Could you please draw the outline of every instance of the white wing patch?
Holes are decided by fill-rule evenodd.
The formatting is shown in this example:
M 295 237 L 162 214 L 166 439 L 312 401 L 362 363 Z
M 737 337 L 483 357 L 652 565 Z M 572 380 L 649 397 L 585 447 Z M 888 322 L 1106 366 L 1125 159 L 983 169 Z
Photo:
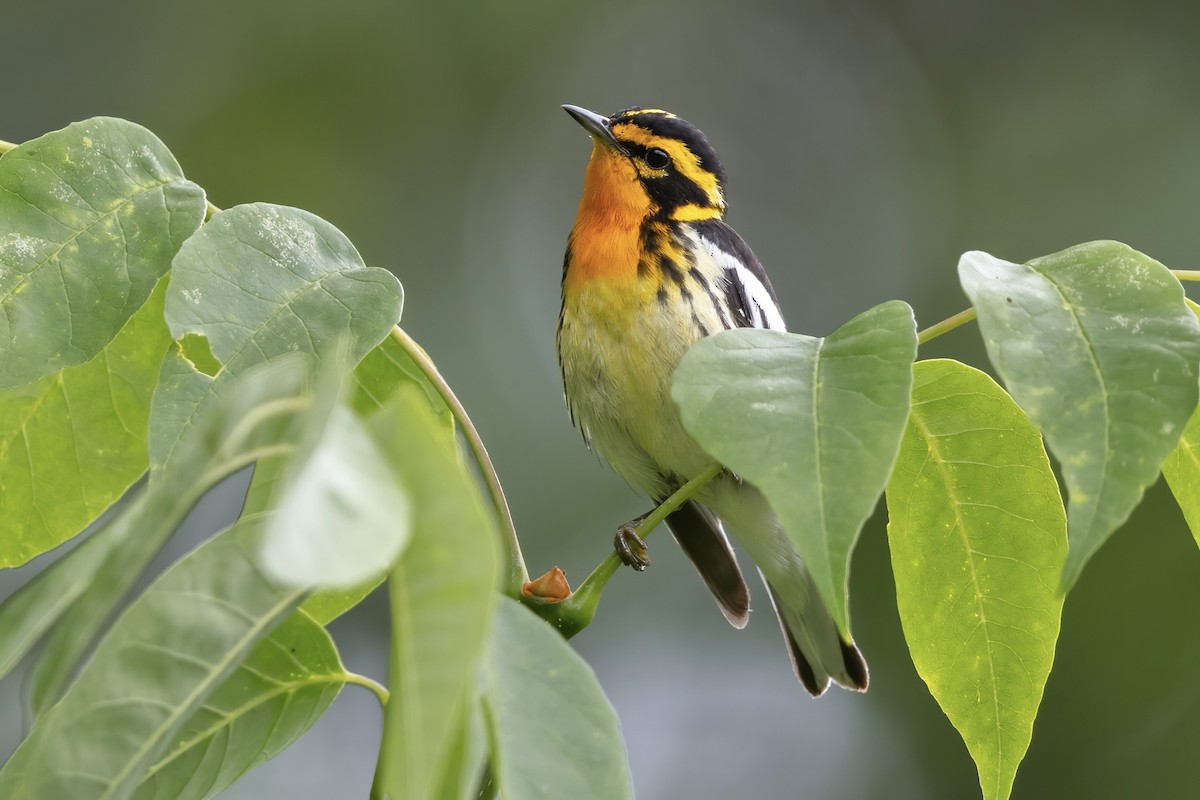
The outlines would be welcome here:
M 692 232 L 703 250 L 708 253 L 722 272 L 721 279 L 742 287 L 750 306 L 749 311 L 753 327 L 786 332 L 786 326 L 781 311 L 764 283 L 734 255 L 727 252 L 707 238 Z

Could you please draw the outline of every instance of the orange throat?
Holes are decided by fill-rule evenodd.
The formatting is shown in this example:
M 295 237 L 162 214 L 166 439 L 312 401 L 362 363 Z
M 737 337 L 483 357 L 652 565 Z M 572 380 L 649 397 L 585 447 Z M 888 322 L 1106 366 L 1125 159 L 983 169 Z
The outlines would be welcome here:
M 626 156 L 596 143 L 586 170 L 584 190 L 570 239 L 570 258 L 564 278 L 564 292 L 571 293 L 594 281 L 631 285 L 636 281 L 641 245 L 640 238 L 641 226 L 652 211 L 651 200 L 639 181 L 635 168 Z

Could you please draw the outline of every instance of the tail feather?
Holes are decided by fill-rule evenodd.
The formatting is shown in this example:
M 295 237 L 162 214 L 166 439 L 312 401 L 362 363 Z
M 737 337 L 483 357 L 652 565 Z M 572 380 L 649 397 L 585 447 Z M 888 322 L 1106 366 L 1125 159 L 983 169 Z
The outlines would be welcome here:
M 714 484 L 704 499 L 728 525 L 758 567 L 779 620 L 796 675 L 808 691 L 815 696 L 823 694 L 831 682 L 852 690 L 865 691 L 869 682 L 867 665 L 855 643 L 842 638 L 803 561 L 762 494 L 751 485 L 725 480 Z
M 866 663 L 856 645 L 841 638 L 823 604 L 817 609 L 810 608 L 803 616 L 791 611 L 772 584 L 763 576 L 776 613 L 794 671 L 805 688 L 815 697 L 822 696 L 832 682 L 851 690 L 866 691 L 869 684 L 869 675 Z
M 749 618 L 750 598 L 748 588 L 731 545 L 718 519 L 707 509 L 689 500 L 666 518 L 666 523 L 676 540 L 700 573 L 725 617 L 734 628 L 745 628 Z

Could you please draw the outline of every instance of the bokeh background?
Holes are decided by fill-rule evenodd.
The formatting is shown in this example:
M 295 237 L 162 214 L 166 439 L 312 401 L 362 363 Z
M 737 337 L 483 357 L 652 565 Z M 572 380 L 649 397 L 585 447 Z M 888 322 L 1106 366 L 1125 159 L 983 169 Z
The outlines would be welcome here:
M 966 307 L 954 273 L 959 253 L 976 247 L 1018 262 L 1093 238 L 1118 238 L 1176 268 L 1200 267 L 1200 103 L 1198 97 L 1200 6 L 1192 3 L 905 0 L 740 0 L 405 2 L 378 1 L 6 3 L 0 11 L 0 138 L 18 142 L 94 114 L 124 116 L 155 130 L 218 206 L 263 200 L 300 206 L 324 216 L 350 235 L 369 263 L 393 269 L 407 288 L 404 324 L 438 361 L 485 436 L 506 487 L 533 571 L 560 564 L 576 583 L 605 555 L 615 525 L 647 506 L 584 449 L 564 410 L 553 346 L 562 251 L 580 189 L 589 140 L 557 107 L 566 101 L 606 112 L 634 103 L 673 109 L 706 130 L 730 172 L 730 219 L 769 267 L 792 329 L 820 336 L 876 302 L 905 298 L 925 326 Z M 576 640 L 621 715 L 639 798 L 968 798 L 979 794 L 973 764 L 907 658 L 895 605 L 882 513 L 864 531 L 851 574 L 856 634 L 873 667 L 871 692 L 809 700 L 792 677 L 773 620 L 761 611 L 742 633 L 728 627 L 668 537 L 654 538 L 654 569 L 613 580 L 594 625 Z M 1056 664 L 1014 796 L 1021 798 L 1200 797 L 1200 680 L 1200 553 L 1161 484 L 1090 565 L 1067 603 Z M 225 797 L 306 800 L 366 797 L 381 723 L 372 696 L 349 689 L 302 743 L 248 777 Z M 332 627 L 349 667 L 385 679 L 386 606 L 377 595 Z M 237 501 L 236 482 L 206 500 L 173 547 L 173 556 L 219 526 Z M 18 677 L 0 683 L 0 758 L 15 748 L 22 722 Z M 973 325 L 922 351 L 985 363 Z M 0 596 L 33 574 L 35 567 L 0 576 Z

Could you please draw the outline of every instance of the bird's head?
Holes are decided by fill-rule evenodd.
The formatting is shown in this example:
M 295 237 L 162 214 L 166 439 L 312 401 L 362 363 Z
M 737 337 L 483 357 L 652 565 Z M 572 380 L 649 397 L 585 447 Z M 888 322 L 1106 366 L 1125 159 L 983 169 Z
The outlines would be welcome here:
M 725 209 L 723 191 L 725 173 L 714 150 L 702 132 L 692 124 L 666 111 L 635 107 L 622 110 L 607 117 L 573 105 L 563 105 L 564 109 L 591 135 L 594 144 L 585 184 L 585 203 L 591 198 L 619 213 L 652 218 L 691 221 L 722 217 Z

